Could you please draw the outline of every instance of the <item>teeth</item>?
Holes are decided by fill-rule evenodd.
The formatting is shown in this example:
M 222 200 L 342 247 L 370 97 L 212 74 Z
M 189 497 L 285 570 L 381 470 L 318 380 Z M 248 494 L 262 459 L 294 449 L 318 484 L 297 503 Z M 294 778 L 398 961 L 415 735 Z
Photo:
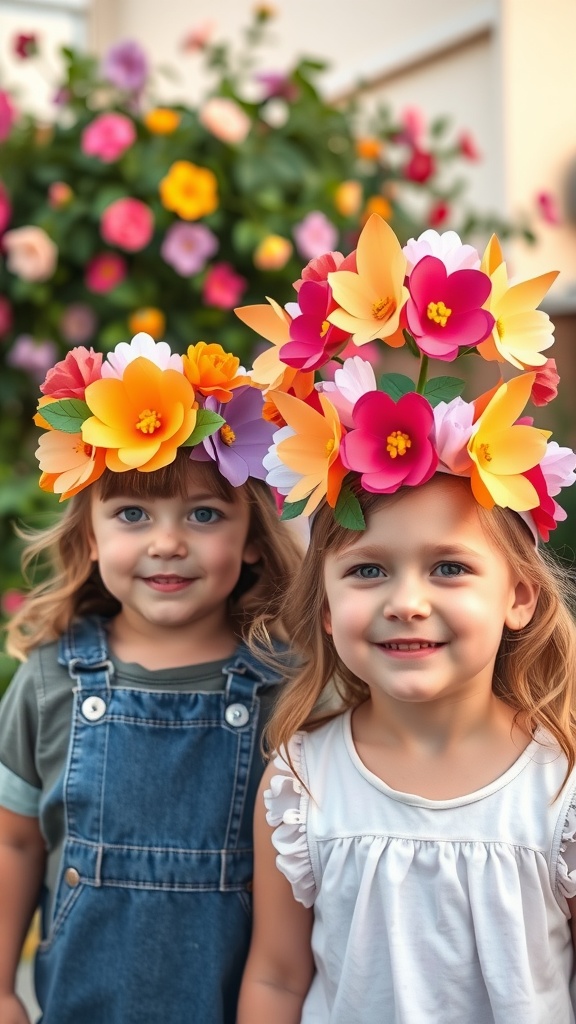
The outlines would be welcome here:
M 386 643 L 383 645 L 385 648 L 393 650 L 406 651 L 416 650 L 436 647 L 437 644 L 429 642 L 415 642 L 411 643 Z

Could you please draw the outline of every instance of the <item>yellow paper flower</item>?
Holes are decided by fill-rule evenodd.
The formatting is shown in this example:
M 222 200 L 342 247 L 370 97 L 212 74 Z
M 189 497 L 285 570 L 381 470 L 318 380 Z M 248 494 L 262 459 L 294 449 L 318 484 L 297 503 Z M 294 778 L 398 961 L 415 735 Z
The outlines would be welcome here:
M 80 433 L 71 434 L 58 430 L 49 430 L 40 436 L 36 454 L 42 474 L 39 483 L 42 490 L 60 495 L 60 501 L 64 501 L 94 482 L 101 476 L 105 468 L 105 452 L 85 442 Z
M 318 394 L 323 414 L 291 395 L 275 393 L 273 399 L 286 423 L 295 431 L 294 435 L 278 443 L 276 451 L 279 458 L 288 468 L 301 475 L 302 479 L 297 482 L 285 499 L 290 503 L 309 498 L 302 514 L 310 515 L 324 497 L 332 508 L 336 505 L 342 482 L 348 471 L 342 464 L 339 454 L 342 429 L 338 415 L 333 405 L 323 394 Z
M 266 393 L 270 389 L 285 391 L 293 389 L 298 398 L 306 398 L 310 393 L 314 385 L 314 371 L 303 372 L 282 363 L 279 354 L 281 347 L 290 341 L 289 328 L 292 318 L 275 300 L 268 298 L 269 306 L 263 304 L 236 308 L 235 313 L 243 322 L 263 338 L 271 342 L 273 346 L 264 351 L 254 359 L 251 376 L 252 382 Z
M 207 168 L 199 167 L 188 161 L 180 160 L 172 164 L 167 174 L 161 181 L 159 187 L 161 201 L 165 208 L 173 211 L 184 220 L 195 220 L 214 212 L 218 206 L 217 180 L 213 172 Z
M 165 317 L 162 311 L 154 307 L 142 307 L 131 314 L 128 320 L 128 326 L 131 334 L 135 335 L 141 332 L 148 334 L 156 340 L 162 338 L 164 334 L 166 324 Z
M 472 490 L 478 503 L 488 509 L 496 505 L 510 508 L 517 512 L 526 511 L 539 505 L 539 497 L 533 484 L 522 474 L 540 463 L 546 451 L 546 442 L 551 433 L 528 425 L 516 423 L 529 399 L 536 373 L 523 374 L 500 386 L 487 405 L 477 421 L 475 430 L 468 444 L 468 452 L 473 462 L 471 477 Z
M 254 253 L 253 258 L 254 265 L 261 270 L 280 270 L 285 266 L 292 253 L 293 249 L 292 243 L 287 239 L 276 234 L 270 234 L 263 239 L 257 247 Z
M 108 378 L 95 381 L 86 387 L 86 401 L 94 415 L 82 424 L 82 438 L 86 442 L 97 447 L 107 448 L 106 465 L 116 473 L 136 468 L 142 471 L 151 471 L 164 467 L 174 460 L 177 448 L 190 436 L 196 424 L 195 396 L 192 386 L 183 374 L 171 369 L 162 370 L 149 359 L 138 357 L 127 364 L 122 379 Z
M 337 186 L 334 196 L 334 204 L 336 209 L 342 216 L 347 217 L 355 216 L 358 212 L 362 203 L 363 191 L 362 185 L 359 181 L 350 179 L 342 182 Z
M 165 135 L 171 134 L 178 128 L 181 119 L 181 115 L 175 111 L 169 108 L 158 107 L 147 112 L 144 116 L 144 122 L 147 128 L 152 134 Z
M 185 376 L 190 382 L 195 390 L 206 396 L 211 395 L 221 402 L 228 402 L 232 397 L 232 390 L 238 387 L 251 384 L 250 376 L 238 372 L 240 365 L 240 359 L 227 352 L 218 343 L 208 344 L 200 342 L 189 347 L 186 354 L 182 357 Z
M 407 262 L 395 233 L 383 219 L 374 214 L 368 220 L 359 237 L 356 253 L 357 273 L 349 271 L 336 271 L 329 274 L 328 279 L 335 300 L 341 308 L 334 310 L 328 317 L 329 321 L 352 335 L 353 342 L 359 346 L 380 338 L 392 347 L 399 347 L 405 343 L 399 324 L 401 310 L 408 298 L 408 291 L 404 284 Z
M 476 347 L 484 359 L 510 363 L 521 370 L 544 365 L 547 357 L 542 353 L 554 343 L 553 326 L 547 313 L 537 308 L 558 275 L 558 271 L 552 271 L 529 280 L 510 285 L 505 262 L 497 239 L 493 236 L 489 242 L 482 259 L 481 269 L 490 276 L 492 284 L 491 294 L 485 306 L 495 318 L 495 324 L 491 335 Z

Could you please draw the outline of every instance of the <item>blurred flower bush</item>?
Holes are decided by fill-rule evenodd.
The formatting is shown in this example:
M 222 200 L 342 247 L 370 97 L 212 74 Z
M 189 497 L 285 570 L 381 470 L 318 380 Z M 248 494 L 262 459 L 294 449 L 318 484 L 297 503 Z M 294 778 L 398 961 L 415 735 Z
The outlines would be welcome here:
M 269 294 L 288 301 L 303 261 L 340 247 L 350 250 L 366 217 L 375 212 L 387 219 L 403 243 L 427 227 L 455 228 L 463 239 L 496 231 L 503 238 L 515 231 L 531 237 L 530 228 L 475 213 L 467 205 L 465 163 L 479 158 L 473 139 L 466 133 L 456 136 L 443 116 L 427 126 L 416 109 L 396 115 L 382 106 L 369 121 L 354 104 L 336 106 L 323 99 L 317 84 L 326 66 L 321 60 L 300 59 L 287 74 L 258 69 L 258 52 L 273 14 L 268 7 L 257 8 L 235 49 L 202 30 L 191 33 L 184 47 L 191 59 L 203 60 L 207 95 L 197 105 L 160 103 L 154 96 L 158 75 L 137 42 L 121 42 L 100 59 L 64 47 L 61 80 L 54 84 L 54 120 L 46 125 L 20 107 L 18 98 L 0 85 L 0 538 L 3 554 L 0 588 L 1 613 L 10 613 L 21 587 L 13 520 L 39 524 L 55 510 L 53 499 L 39 491 L 33 457 L 38 435 L 32 423 L 37 388 L 48 368 L 76 344 L 107 350 L 141 330 L 181 348 L 198 341 L 217 342 L 248 361 L 254 337 L 230 310 Z M 14 55 L 31 64 L 42 59 L 42 42 L 33 35 L 19 35 L 13 42 Z

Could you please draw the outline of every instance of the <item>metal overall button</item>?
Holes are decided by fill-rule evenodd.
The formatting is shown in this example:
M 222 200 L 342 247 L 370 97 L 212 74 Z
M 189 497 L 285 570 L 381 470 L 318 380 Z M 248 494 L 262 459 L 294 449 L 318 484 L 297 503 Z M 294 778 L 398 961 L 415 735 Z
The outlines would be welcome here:
M 80 875 L 77 869 L 73 867 L 68 867 L 65 872 L 64 877 L 66 882 L 69 887 L 74 888 L 80 883 Z
M 91 722 L 97 721 L 103 717 L 107 710 L 106 702 L 100 697 L 95 695 L 86 698 L 82 703 L 81 710 L 84 717 Z
M 226 708 L 225 713 L 225 720 L 230 725 L 237 728 L 244 726 L 248 721 L 250 716 L 247 707 L 240 703 L 233 703 Z

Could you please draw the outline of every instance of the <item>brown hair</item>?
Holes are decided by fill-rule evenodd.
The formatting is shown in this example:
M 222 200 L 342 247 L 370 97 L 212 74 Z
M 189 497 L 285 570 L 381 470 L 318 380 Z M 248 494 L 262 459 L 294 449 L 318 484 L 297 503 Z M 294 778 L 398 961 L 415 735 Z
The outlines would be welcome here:
M 26 542 L 22 563 L 25 578 L 34 568 L 46 577 L 31 588 L 22 606 L 8 624 L 6 650 L 12 655 L 24 660 L 31 649 L 62 634 L 75 617 L 90 614 L 113 616 L 119 612 L 121 606 L 102 583 L 97 564 L 90 560 L 91 495 L 95 486 L 103 500 L 122 494 L 130 494 L 137 500 L 186 495 L 188 470 L 202 480 L 215 495 L 227 501 L 246 501 L 250 511 L 248 540 L 257 543 L 261 560 L 254 566 L 246 567 L 246 579 L 241 579 L 230 599 L 230 612 L 238 637 L 244 634 L 255 615 L 264 609 L 274 633 L 284 635 L 280 608 L 287 582 L 296 573 L 301 561 L 301 552 L 294 536 L 279 519 L 271 492 L 264 482 L 250 478 L 240 487 L 232 487 L 222 476 L 213 462 L 191 462 L 187 449 L 179 449 L 175 461 L 163 468 L 149 473 L 134 470 L 119 474 L 106 470 L 100 480 L 71 498 L 63 515 L 55 525 L 40 531 L 18 529 L 18 533 Z
M 488 536 L 506 558 L 513 572 L 521 578 L 529 578 L 540 588 L 536 609 L 530 624 L 516 633 L 505 628 L 496 661 L 493 687 L 496 694 L 522 717 L 527 729 L 533 734 L 538 725 L 544 726 L 556 739 L 567 758 L 570 770 L 576 762 L 576 721 L 574 708 L 576 689 L 576 630 L 571 611 L 575 586 L 569 572 L 547 551 L 537 549 L 525 523 L 514 512 L 496 507 L 489 511 L 478 506 L 481 522 Z M 325 552 L 345 549 L 359 534 L 338 525 L 331 508 L 325 504 L 315 516 L 311 531 L 311 541 L 296 583 L 287 592 L 284 617 L 297 661 L 290 683 L 283 690 L 266 731 L 265 744 L 269 751 L 285 748 L 292 735 L 300 729 L 315 728 L 348 708 L 354 708 L 369 697 L 369 688 L 342 663 L 323 627 L 326 596 L 323 583 Z M 391 495 L 369 494 L 354 486 L 365 516 L 383 504 L 399 500 L 407 487 Z M 257 650 L 265 638 L 265 624 L 256 622 L 250 636 Z M 470 487 L 468 480 L 450 477 L 456 486 Z M 338 706 L 326 700 L 333 687 L 336 691 Z

